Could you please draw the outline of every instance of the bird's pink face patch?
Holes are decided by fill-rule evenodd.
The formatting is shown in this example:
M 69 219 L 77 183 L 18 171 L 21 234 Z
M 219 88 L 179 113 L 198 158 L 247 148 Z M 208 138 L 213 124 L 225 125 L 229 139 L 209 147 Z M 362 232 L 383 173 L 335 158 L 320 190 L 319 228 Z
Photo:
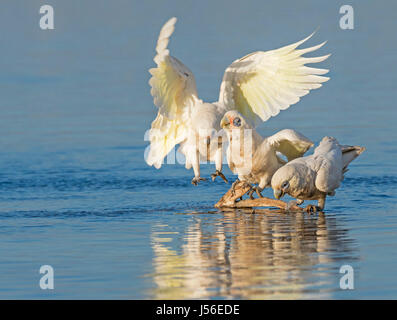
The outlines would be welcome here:
M 227 116 L 229 121 L 230 127 L 231 128 L 235 127 L 234 126 L 233 123 L 234 119 L 233 116 Z

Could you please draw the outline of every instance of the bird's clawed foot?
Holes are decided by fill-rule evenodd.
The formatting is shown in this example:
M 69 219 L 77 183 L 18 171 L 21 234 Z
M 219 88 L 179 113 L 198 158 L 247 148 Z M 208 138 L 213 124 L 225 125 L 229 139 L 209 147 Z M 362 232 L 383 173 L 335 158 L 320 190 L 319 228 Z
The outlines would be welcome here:
M 318 212 L 322 211 L 322 208 L 319 207 L 314 205 L 307 205 L 305 209 L 304 209 L 308 214 L 309 212 L 309 214 Z
M 228 180 L 227 179 L 221 171 L 217 170 L 216 169 L 215 173 L 211 174 L 212 181 L 214 181 L 217 176 L 220 176 L 226 184 L 227 182 L 228 184 Z
M 288 202 L 286 206 L 286 211 L 288 211 L 292 209 L 290 208 L 294 208 L 293 207 L 298 205 L 298 201 L 294 200 L 292 200 Z
M 261 193 L 262 189 L 256 186 L 252 186 L 250 190 L 249 189 L 248 194 L 251 200 L 255 199 L 254 198 L 253 195 L 254 192 L 256 192 L 260 198 L 264 198 L 263 197 Z
M 198 177 L 194 177 L 191 182 L 193 185 L 197 186 L 200 181 L 206 181 L 206 178 Z

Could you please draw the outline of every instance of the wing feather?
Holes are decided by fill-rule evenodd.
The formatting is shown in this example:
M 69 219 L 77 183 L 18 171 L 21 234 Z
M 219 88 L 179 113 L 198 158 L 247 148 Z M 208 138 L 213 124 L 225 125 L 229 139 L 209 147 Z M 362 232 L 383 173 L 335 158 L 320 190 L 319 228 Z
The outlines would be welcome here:
M 343 175 L 340 165 L 337 161 L 332 161 L 334 160 L 324 157 L 322 161 L 321 165 L 317 173 L 315 181 L 315 185 L 317 189 L 325 193 L 331 193 L 340 186 L 340 184 L 343 178 L 342 173 Z
M 304 65 L 324 61 L 329 55 L 314 57 L 305 57 L 301 55 L 320 49 L 326 42 L 310 47 L 302 49 L 296 49 L 314 34 L 293 44 L 278 49 L 265 52 L 261 51 L 255 52 L 235 61 L 226 69 L 221 86 L 219 101 L 231 110 L 237 109 L 251 124 L 257 124 L 259 120 L 265 121 L 269 118 L 278 114 L 280 110 L 284 110 L 296 103 L 311 90 L 320 88 L 322 83 L 330 79 L 324 76 L 330 70 L 310 67 Z
M 159 113 L 156 118 L 152 123 L 152 126 L 149 133 L 150 146 L 149 151 L 146 158 L 148 165 L 155 166 L 157 169 L 160 168 L 166 155 L 174 148 L 176 144 L 180 143 L 187 138 L 187 129 L 185 125 L 177 120 L 171 120 L 166 118 Z
M 276 151 L 280 152 L 287 157 L 288 161 L 295 159 L 304 155 L 308 149 L 314 145 L 312 141 L 300 133 L 294 130 L 290 129 L 284 129 L 271 136 L 264 140 L 264 143 L 268 143 L 274 147 Z
M 195 79 L 193 73 L 179 60 L 171 56 L 167 48 L 170 37 L 174 30 L 177 19 L 174 17 L 165 23 L 160 32 L 156 48 L 156 55 L 154 59 L 157 66 L 149 70 L 151 77 L 149 82 L 154 103 L 158 108 L 158 113 L 156 118 L 152 123 L 149 135 L 150 145 L 150 150 L 146 160 L 149 165 L 153 165 L 157 168 L 161 167 L 162 162 L 164 158 L 175 145 L 183 141 L 187 138 L 187 127 L 189 123 L 191 111 L 198 99 Z

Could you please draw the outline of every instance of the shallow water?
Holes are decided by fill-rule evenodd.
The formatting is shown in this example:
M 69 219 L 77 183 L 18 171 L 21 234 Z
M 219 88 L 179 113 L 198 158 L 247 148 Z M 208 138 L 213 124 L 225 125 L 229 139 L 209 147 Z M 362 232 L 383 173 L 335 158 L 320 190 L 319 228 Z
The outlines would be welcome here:
M 397 46 L 394 39 L 396 5 L 361 1 L 352 1 L 356 14 L 356 28 L 349 31 L 338 29 L 339 7 L 334 4 L 320 4 L 314 1 L 302 1 L 298 9 L 294 1 L 278 1 L 274 4 L 246 1 L 231 6 L 224 2 L 144 3 L 118 0 L 110 2 L 86 1 L 53 1 L 56 17 L 54 31 L 41 31 L 38 26 L 40 1 L 4 2 L 0 11 L 1 40 L 0 81 L 0 298 L 121 298 L 136 299 L 213 298 L 285 299 L 351 298 L 397 298 L 397 221 L 396 118 L 395 63 Z M 331 80 L 296 105 L 260 126 L 259 130 L 264 136 L 286 127 L 297 129 L 317 143 L 326 135 L 335 136 L 343 144 L 364 145 L 368 150 L 353 162 L 342 186 L 327 202 L 325 213 L 319 215 L 287 214 L 276 211 L 218 211 L 212 206 L 228 188 L 222 181 L 201 183 L 197 188 L 191 185 L 192 172 L 179 165 L 166 165 L 157 170 L 145 164 L 143 156 L 147 143 L 142 139 L 156 113 L 147 83 L 157 35 L 162 23 L 175 14 L 179 19 L 171 44 L 171 52 L 189 66 L 195 74 L 200 98 L 211 101 L 216 100 L 223 71 L 230 62 L 254 50 L 267 50 L 299 40 L 320 26 L 310 45 L 329 40 L 320 54 L 333 53 L 332 57 L 321 65 L 330 69 Z M 47 263 L 55 270 L 55 290 L 41 290 L 39 268 Z M 339 268 L 346 263 L 354 268 L 355 290 L 341 290 Z M 203 165 L 203 176 L 208 177 L 214 167 Z M 226 174 L 231 181 L 233 175 L 226 169 Z

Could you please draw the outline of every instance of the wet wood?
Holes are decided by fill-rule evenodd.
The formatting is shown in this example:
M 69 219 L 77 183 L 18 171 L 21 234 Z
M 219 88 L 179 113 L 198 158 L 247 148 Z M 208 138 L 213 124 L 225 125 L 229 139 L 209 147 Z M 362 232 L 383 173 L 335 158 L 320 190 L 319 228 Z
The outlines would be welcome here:
M 244 182 L 240 181 L 235 185 L 234 192 L 232 186 L 215 205 L 216 208 L 242 208 L 265 207 L 274 207 L 286 210 L 288 205 L 286 202 L 279 200 L 267 198 L 267 197 L 251 199 L 250 198 L 241 200 L 238 200 L 247 193 L 250 189 L 250 185 Z M 303 211 L 303 209 L 296 205 L 291 205 L 287 210 L 296 211 Z

